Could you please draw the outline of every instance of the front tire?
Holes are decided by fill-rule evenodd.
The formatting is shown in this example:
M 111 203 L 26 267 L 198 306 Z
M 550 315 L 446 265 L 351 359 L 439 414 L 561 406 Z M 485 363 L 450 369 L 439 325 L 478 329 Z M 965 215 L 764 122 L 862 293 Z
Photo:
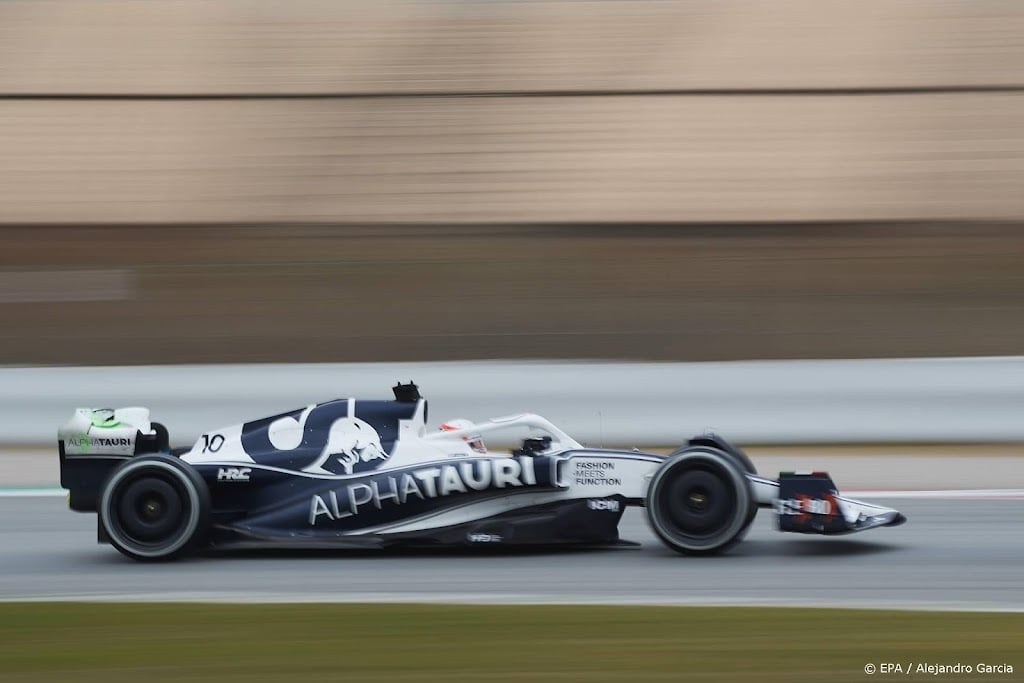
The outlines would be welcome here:
M 729 458 L 738 466 L 740 470 L 749 474 L 757 475 L 756 467 L 748 455 L 739 448 L 735 446 L 722 437 L 715 434 L 706 434 L 690 440 L 689 445 L 679 448 L 669 456 L 673 457 L 684 452 L 692 451 L 694 447 L 703 447 L 717 452 Z M 755 503 L 750 508 L 744 528 L 736 542 L 742 540 L 745 536 L 757 514 L 758 507 Z
M 665 545 L 680 553 L 690 555 L 710 555 L 724 552 L 742 540 L 757 511 L 750 483 L 734 459 L 719 450 L 702 447 L 684 448 L 672 456 L 656 471 L 649 485 L 646 501 L 648 520 L 654 532 Z
M 128 460 L 112 472 L 103 487 L 98 511 L 101 526 L 110 544 L 126 556 L 143 561 L 169 560 L 184 555 L 202 543 L 210 525 L 210 494 L 207 486 L 199 474 L 190 466 L 177 458 L 163 455 L 147 455 Z

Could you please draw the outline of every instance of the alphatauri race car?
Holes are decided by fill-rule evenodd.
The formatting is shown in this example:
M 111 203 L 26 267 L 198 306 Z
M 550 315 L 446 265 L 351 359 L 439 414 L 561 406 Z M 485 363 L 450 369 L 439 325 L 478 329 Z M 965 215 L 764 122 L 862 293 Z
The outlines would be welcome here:
M 427 403 L 414 383 L 394 386 L 395 400 L 338 399 L 203 433 L 192 447 L 171 449 L 167 428 L 151 420 L 148 408 L 78 409 L 58 433 L 61 480 L 72 510 L 98 513 L 98 539 L 136 560 L 168 560 L 208 546 L 241 541 L 359 548 L 491 546 L 543 547 L 621 545 L 617 527 L 626 506 L 643 506 L 653 532 L 666 546 L 687 556 L 721 553 L 741 541 L 760 507 L 773 508 L 780 531 L 832 535 L 902 524 L 906 518 L 895 510 L 844 498 L 825 472 L 783 472 L 777 480 L 759 476 L 747 454 L 713 433 L 696 437 L 670 455 L 585 447 L 541 416 L 530 414 L 501 417 L 476 424 L 462 418 L 427 428 Z M 508 438 L 502 451 L 494 447 L 503 438 Z

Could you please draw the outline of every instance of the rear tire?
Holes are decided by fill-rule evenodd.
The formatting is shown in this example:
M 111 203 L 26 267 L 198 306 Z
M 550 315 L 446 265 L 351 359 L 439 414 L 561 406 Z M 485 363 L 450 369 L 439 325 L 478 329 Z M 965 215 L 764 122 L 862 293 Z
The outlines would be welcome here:
M 191 466 L 177 458 L 164 455 L 145 455 L 128 460 L 113 471 L 103 486 L 98 510 L 101 527 L 112 546 L 127 556 L 142 561 L 168 560 L 187 554 L 203 542 L 210 525 L 210 494 L 204 480 Z
M 647 492 L 646 506 L 649 523 L 662 542 L 679 553 L 690 555 L 710 555 L 724 552 L 742 540 L 756 513 L 756 507 L 750 483 L 735 459 L 716 449 L 697 446 L 682 449 L 667 460 L 654 474 Z

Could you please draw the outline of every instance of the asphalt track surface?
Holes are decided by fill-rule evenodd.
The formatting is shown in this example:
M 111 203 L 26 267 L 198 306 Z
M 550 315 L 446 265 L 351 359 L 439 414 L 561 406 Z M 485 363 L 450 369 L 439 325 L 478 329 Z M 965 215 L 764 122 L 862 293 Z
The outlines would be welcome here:
M 0 599 L 65 599 L 279 601 L 340 601 L 525 602 L 791 605 L 1003 610 L 1024 611 L 1024 499 L 876 499 L 903 511 L 910 519 L 906 525 L 842 537 L 784 535 L 774 531 L 772 515 L 762 509 L 747 539 L 728 555 L 711 558 L 684 558 L 662 547 L 648 528 L 642 509 L 628 509 L 621 524 L 622 538 L 642 542 L 642 548 L 516 554 L 489 552 L 394 553 L 338 551 L 220 550 L 173 564 L 140 564 L 123 557 L 111 547 L 95 544 L 95 515 L 69 512 L 62 497 L 0 498 Z

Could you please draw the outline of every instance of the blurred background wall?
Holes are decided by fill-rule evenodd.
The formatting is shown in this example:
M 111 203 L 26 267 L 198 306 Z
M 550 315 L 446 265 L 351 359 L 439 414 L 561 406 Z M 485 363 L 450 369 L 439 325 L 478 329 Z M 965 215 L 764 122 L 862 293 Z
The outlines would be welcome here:
M 1024 208 L 1024 5 L 1006 0 L 589 2 L 432 2 L 217 0 L 134 2 L 118 0 L 9 0 L 0 5 L 0 285 L 0 363 L 97 363 L 426 359 L 535 356 L 702 359 L 1019 353 L 1024 323 L 1021 222 Z

